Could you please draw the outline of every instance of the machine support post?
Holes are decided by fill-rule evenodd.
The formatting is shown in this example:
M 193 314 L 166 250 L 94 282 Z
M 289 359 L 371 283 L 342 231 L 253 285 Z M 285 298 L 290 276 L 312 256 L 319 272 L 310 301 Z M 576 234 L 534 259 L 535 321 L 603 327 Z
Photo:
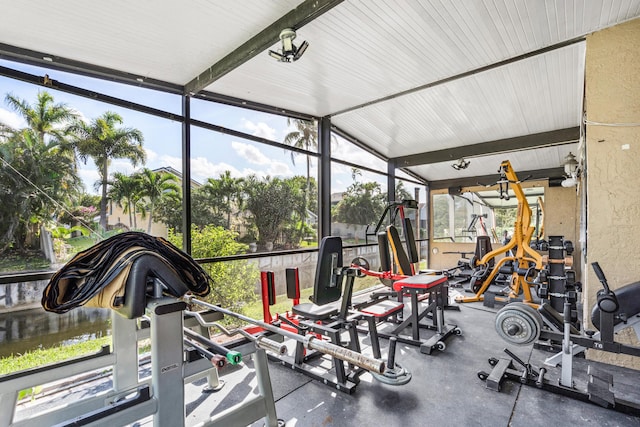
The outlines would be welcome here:
M 116 362 L 113 368 L 113 388 L 117 391 L 122 391 L 136 387 L 138 384 L 138 376 L 130 373 L 138 371 L 137 332 L 137 319 L 128 319 L 120 315 L 115 311 L 111 311 L 111 318 L 113 331 L 112 336 L 113 352 L 116 356 Z
M 268 366 L 268 360 L 265 349 L 257 348 L 255 354 L 255 368 L 259 391 L 259 394 L 263 397 L 265 404 L 265 425 L 269 427 L 276 427 L 278 423 L 273 392 L 270 377 Z
M 571 340 L 571 304 L 567 300 L 564 304 L 564 310 L 563 314 L 564 318 L 564 328 L 563 332 L 564 336 L 562 348 L 562 359 L 561 384 L 562 385 L 569 388 L 573 388 L 572 374 L 573 348 L 573 344 Z
M 154 427 L 169 426 L 184 426 L 185 418 L 185 405 L 183 379 L 183 311 L 186 307 L 185 302 L 178 302 L 170 297 L 161 299 L 155 299 L 148 303 L 148 309 L 152 311 L 151 320 L 151 334 L 152 342 L 159 345 L 152 345 L 152 379 L 154 398 L 161 402 L 158 406 L 158 410 L 154 417 Z M 162 343 L 170 343 L 170 345 L 162 345 Z

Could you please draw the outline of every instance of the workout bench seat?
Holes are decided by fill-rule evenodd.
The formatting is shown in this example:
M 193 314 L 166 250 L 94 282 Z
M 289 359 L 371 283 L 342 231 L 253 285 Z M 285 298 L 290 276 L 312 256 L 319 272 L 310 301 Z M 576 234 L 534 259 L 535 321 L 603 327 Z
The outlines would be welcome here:
M 373 316 L 377 319 L 386 319 L 402 311 L 404 307 L 403 303 L 386 299 L 384 300 L 380 300 L 370 305 L 360 308 L 359 311 Z
M 444 310 L 448 302 L 448 279 L 445 275 L 419 274 L 393 282 L 393 288 L 398 294 L 398 301 L 402 302 L 403 294 L 408 293 L 411 300 L 411 314 L 392 331 L 391 335 L 396 336 L 399 341 L 420 346 L 420 351 L 430 355 L 433 349 L 445 350 L 444 340 L 454 334 L 459 335 L 460 331 L 456 325 L 447 325 L 444 321 Z M 437 332 L 426 341 L 420 339 L 420 328 L 428 328 Z M 420 297 L 428 292 L 428 305 L 421 310 Z M 431 315 L 432 325 L 427 325 L 419 322 L 428 315 Z M 411 327 L 412 332 L 410 337 L 401 334 L 402 330 Z

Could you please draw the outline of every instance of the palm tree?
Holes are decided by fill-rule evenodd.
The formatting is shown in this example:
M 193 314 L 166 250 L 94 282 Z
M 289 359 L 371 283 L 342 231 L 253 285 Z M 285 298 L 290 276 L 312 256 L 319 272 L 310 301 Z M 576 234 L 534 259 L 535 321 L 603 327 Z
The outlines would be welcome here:
M 46 139 L 55 139 L 66 148 L 71 148 L 68 138 L 73 123 L 79 118 L 75 111 L 63 103 L 54 104 L 54 99 L 52 95 L 45 91 L 38 93 L 36 104 L 32 106 L 25 100 L 16 97 L 10 94 L 6 94 L 5 102 L 26 121 L 28 128 L 36 132 L 39 140 L 44 143 Z
M 123 123 L 122 117 L 116 113 L 107 111 L 101 116 L 92 120 L 90 124 L 81 122 L 73 129 L 77 134 L 76 147 L 80 157 L 85 163 L 89 157 L 93 158 L 100 176 L 100 184 L 102 188 L 100 208 L 100 225 L 104 231 L 108 225 L 106 215 L 107 205 L 108 168 L 112 159 L 123 158 L 130 160 L 134 167 L 145 162 L 145 153 L 142 147 L 143 136 L 141 131 L 133 128 L 117 127 Z
M 238 210 L 241 209 L 243 198 L 243 194 L 242 190 L 244 181 L 242 178 L 235 178 L 231 177 L 231 172 L 225 169 L 224 173 L 220 174 L 220 178 L 216 180 L 215 188 L 217 195 L 223 199 L 225 203 L 222 208 L 227 213 L 227 223 L 226 228 L 231 230 L 231 216 L 233 209 L 233 204 L 235 203 Z
M 139 181 L 140 189 L 140 196 L 147 199 L 148 205 L 148 213 L 149 217 L 148 222 L 147 233 L 151 233 L 151 227 L 153 219 L 154 209 L 158 201 L 164 196 L 172 195 L 177 196 L 180 191 L 180 187 L 177 183 L 174 175 L 164 172 L 155 172 L 146 168 L 136 176 Z
M 119 206 L 123 208 L 123 212 L 129 214 L 129 226 L 131 230 L 137 228 L 136 213 L 136 205 L 139 199 L 140 187 L 140 181 L 136 177 L 127 175 L 119 172 L 113 173 L 113 180 L 109 181 L 110 188 L 108 194 L 111 200 Z
M 288 145 L 309 151 L 313 150 L 317 150 L 318 144 L 318 140 L 317 123 L 314 121 L 307 121 L 299 119 L 287 118 L 288 125 L 292 125 L 296 128 L 286 135 L 283 142 Z M 310 191 L 310 156 L 305 154 L 306 160 L 306 182 L 304 202 L 304 206 L 305 218 L 302 219 L 300 232 L 302 233 L 302 229 L 306 216 L 306 212 L 308 204 L 308 195 Z M 293 164 L 295 165 L 295 159 L 294 161 L 295 152 L 291 152 L 291 159 Z
M 9 94 L 5 98 L 6 103 L 16 111 L 28 123 L 25 129 L 14 129 L 5 124 L 0 124 L 0 149 L 2 156 L 2 165 L 0 169 L 1 193 L 0 202 L 2 214 L 0 245 L 0 252 L 6 250 L 14 241 L 18 249 L 22 248 L 34 225 L 49 220 L 61 206 L 68 205 L 73 197 L 80 193 L 81 182 L 77 175 L 76 161 L 70 140 L 71 125 L 77 117 L 73 110 L 63 104 L 55 104 L 52 96 L 46 92 L 39 92 L 36 104 L 32 106 L 26 101 Z

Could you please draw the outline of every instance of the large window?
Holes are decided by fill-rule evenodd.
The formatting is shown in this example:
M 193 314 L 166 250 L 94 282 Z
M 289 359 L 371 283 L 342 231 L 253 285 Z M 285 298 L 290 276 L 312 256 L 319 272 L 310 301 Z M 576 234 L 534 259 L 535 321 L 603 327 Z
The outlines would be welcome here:
M 386 176 L 336 162 L 332 162 L 331 225 L 332 235 L 343 237 L 344 244 L 376 243 L 375 226 L 386 208 L 388 198 L 387 193 Z
M 473 193 L 464 193 L 461 195 L 439 194 L 433 195 L 433 232 L 434 240 L 458 242 L 474 242 L 477 235 L 491 235 L 494 228 L 493 214 L 490 208 L 479 201 L 478 197 Z
M 140 230 L 156 235 L 167 236 L 168 226 L 158 214 L 167 197 L 180 204 L 181 124 L 156 116 L 59 91 L 55 87 L 45 88 L 0 76 L 0 122 L 3 126 L 0 135 L 0 204 L 1 208 L 0 235 L 1 271 L 50 270 L 67 261 L 75 253 L 114 233 L 129 230 Z M 121 85 L 28 66 L 19 66 L 26 72 L 45 74 L 52 79 L 64 79 L 67 83 L 87 86 L 92 81 L 110 96 L 129 96 L 134 102 L 155 91 L 139 89 L 128 91 Z M 164 103 L 157 108 L 175 109 L 179 96 L 163 94 L 153 100 Z
M 470 191 L 459 194 L 439 193 L 432 195 L 433 207 L 433 237 L 435 241 L 466 242 L 475 242 L 476 236 L 483 235 L 490 236 L 493 242 L 501 244 L 504 240 L 504 232 L 510 237 L 513 232 L 518 210 L 518 201 L 514 193 L 510 190 L 508 199 L 501 198 L 497 190 L 483 190 L 474 192 Z M 532 211 L 531 225 L 539 229 L 543 222 L 541 205 L 544 197 L 544 187 L 540 186 L 523 188 L 527 204 Z
M 232 233 L 238 242 L 244 245 L 238 252 L 251 252 L 290 249 L 317 245 L 318 204 L 317 173 L 317 160 L 315 156 L 292 151 L 284 145 L 276 147 L 204 129 L 192 127 L 192 233 L 208 226 L 218 226 Z

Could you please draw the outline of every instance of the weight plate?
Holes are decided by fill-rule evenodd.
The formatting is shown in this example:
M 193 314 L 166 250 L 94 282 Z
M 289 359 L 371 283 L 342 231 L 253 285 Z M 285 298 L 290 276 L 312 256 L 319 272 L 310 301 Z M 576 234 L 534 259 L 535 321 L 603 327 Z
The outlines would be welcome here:
M 370 270 L 370 266 L 369 261 L 362 257 L 357 257 L 352 260 L 351 264 L 365 269 L 366 270 Z
M 532 307 L 523 303 L 511 303 L 504 307 L 496 314 L 495 325 L 496 330 L 499 336 L 506 341 L 512 344 L 519 345 L 526 345 L 535 341 L 539 338 L 542 326 L 542 319 L 539 313 Z

